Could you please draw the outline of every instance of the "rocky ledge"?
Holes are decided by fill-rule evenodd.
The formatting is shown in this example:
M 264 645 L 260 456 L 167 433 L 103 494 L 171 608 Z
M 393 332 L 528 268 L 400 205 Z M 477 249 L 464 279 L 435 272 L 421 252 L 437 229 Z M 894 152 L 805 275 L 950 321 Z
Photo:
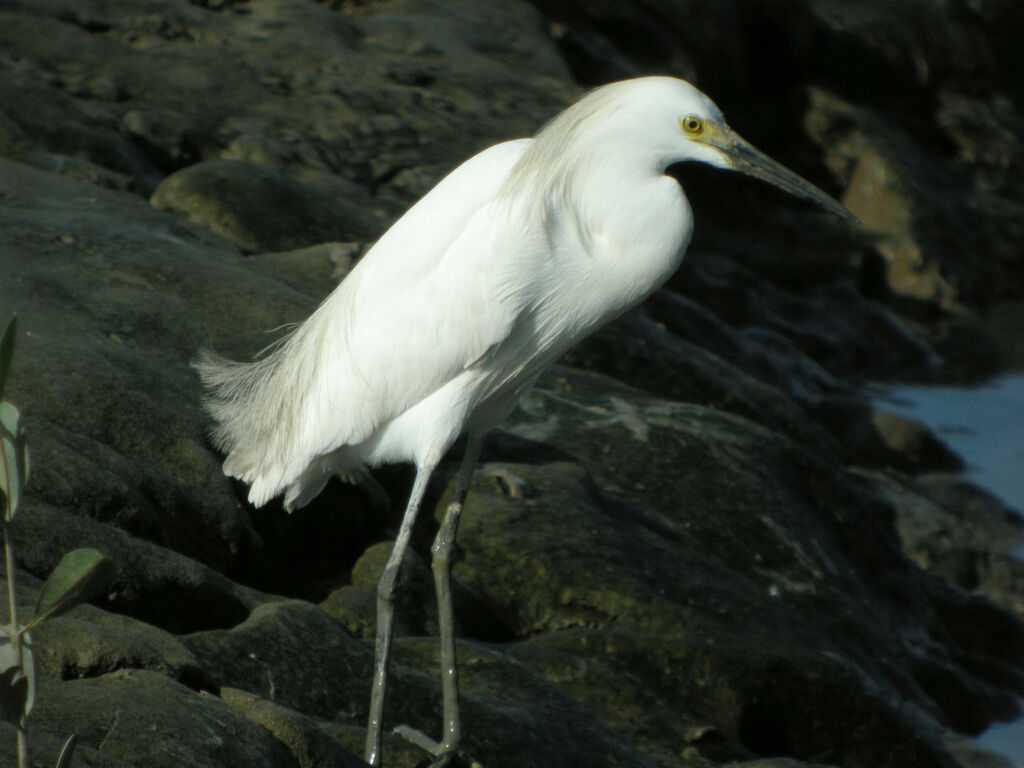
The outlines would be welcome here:
M 483 3 L 467 0 L 13 0 L 0 7 L 0 322 L 17 310 L 21 335 L 6 396 L 26 414 L 34 477 L 15 524 L 18 594 L 27 609 L 63 552 L 94 545 L 118 565 L 109 592 L 38 629 L 33 638 L 40 679 L 29 727 L 34 764 L 51 767 L 66 736 L 79 735 L 73 768 L 359 766 L 372 656 L 373 590 L 411 480 L 405 467 L 382 470 L 365 488 L 334 484 L 311 506 L 289 517 L 276 504 L 256 511 L 221 473 L 188 361 L 202 344 L 244 359 L 268 344 L 268 331 L 302 319 L 404 208 L 465 156 L 495 141 L 529 134 L 591 84 L 650 71 L 686 76 L 713 96 L 743 135 L 844 200 L 865 224 L 855 231 L 755 184 L 697 168 L 680 170 L 699 224 L 683 269 L 649 302 L 589 340 L 542 380 L 488 443 L 465 510 L 456 575 L 467 751 L 491 768 L 566 766 L 834 765 L 855 768 L 1001 765 L 968 739 L 995 720 L 1014 717 L 1024 686 L 1024 567 L 1011 553 L 1024 539 L 1020 517 L 958 475 L 960 460 L 923 426 L 876 409 L 856 388 L 866 378 L 983 376 L 1006 361 L 1009 347 L 985 321 L 1023 299 L 1024 165 L 1019 3 L 1005 2 L 593 3 Z M 440 720 L 433 596 L 425 562 L 437 516 L 425 513 L 406 569 L 388 720 L 436 733 Z M 385 764 L 413 767 L 424 755 L 391 738 Z M 430 489 L 430 509 L 443 505 L 456 456 Z M 14 731 L 0 729 L 0 763 L 14 766 Z

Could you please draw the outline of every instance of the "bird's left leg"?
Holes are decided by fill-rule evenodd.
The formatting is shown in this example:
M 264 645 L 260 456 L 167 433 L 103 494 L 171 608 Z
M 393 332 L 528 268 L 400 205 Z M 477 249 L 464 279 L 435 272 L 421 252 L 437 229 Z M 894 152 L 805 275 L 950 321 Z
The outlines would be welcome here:
M 365 759 L 370 766 L 381 766 L 381 758 L 383 709 L 392 639 L 394 605 L 394 591 L 404 554 L 409 542 L 417 513 L 426 490 L 434 466 L 419 466 L 417 471 L 413 486 L 395 543 L 378 584 L 377 607 L 377 627 L 374 672 L 367 732 Z
M 452 501 L 448 504 L 442 524 L 432 546 L 432 567 L 435 584 L 439 618 L 441 671 L 443 702 L 444 726 L 442 738 L 442 747 L 445 752 L 458 748 L 461 738 L 461 730 L 454 625 L 453 604 L 451 590 L 451 557 L 455 542 L 458 524 L 471 479 L 482 445 L 482 436 L 470 436 L 457 477 L 455 491 Z
M 458 749 L 461 741 L 461 730 L 454 622 L 451 583 L 452 556 L 458 524 L 473 472 L 481 451 L 483 436 L 470 435 L 456 479 L 454 495 L 445 512 L 443 520 L 432 547 L 432 568 L 434 577 L 438 609 L 440 641 L 440 658 L 444 722 L 441 742 L 437 743 L 407 727 L 395 729 L 402 735 L 438 757 L 431 768 L 437 768 L 448 763 Z M 480 765 L 467 756 L 469 765 Z

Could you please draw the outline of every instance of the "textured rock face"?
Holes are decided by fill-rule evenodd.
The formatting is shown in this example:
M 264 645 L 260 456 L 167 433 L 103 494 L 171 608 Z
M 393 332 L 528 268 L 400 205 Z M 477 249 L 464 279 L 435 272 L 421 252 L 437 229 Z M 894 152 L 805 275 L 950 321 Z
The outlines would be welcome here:
M 17 310 L 21 334 L 7 394 L 27 419 L 34 478 L 15 527 L 19 596 L 29 612 L 40 582 L 69 548 L 95 545 L 119 565 L 111 593 L 40 628 L 33 638 L 42 679 L 30 725 L 34 760 L 50 766 L 69 732 L 81 736 L 73 766 L 358 766 L 368 700 L 376 582 L 410 483 L 405 468 L 382 469 L 365 488 L 332 483 L 313 505 L 289 517 L 276 504 L 254 511 L 221 472 L 188 361 L 203 344 L 245 359 L 277 337 L 264 332 L 303 319 L 394 217 L 467 155 L 499 140 L 530 134 L 593 83 L 651 71 L 686 76 L 712 95 L 741 134 L 845 200 L 866 224 L 857 232 L 748 181 L 697 167 L 677 169 L 697 214 L 696 238 L 679 273 L 650 301 L 573 350 L 489 440 L 467 504 L 455 576 L 468 750 L 489 767 L 751 765 L 950 766 L 981 760 L 960 739 L 1013 712 L 1024 687 L 1024 570 L 1011 552 L 1024 538 L 1015 514 L 953 474 L 960 462 L 924 428 L 873 408 L 854 388 L 862 377 L 979 376 L 999 364 L 1002 345 L 973 318 L 1022 299 L 1023 135 L 1019 3 L 672 3 L 254 0 L 213 2 L 52 0 L 0 6 L 0 323 Z M 424 563 L 453 466 L 433 484 L 405 572 L 388 725 L 406 722 L 433 734 L 441 722 L 433 593 Z M 424 756 L 395 738 L 386 744 L 387 765 L 415 766 Z M 14 765 L 14 733 L 1 729 L 0 764 Z

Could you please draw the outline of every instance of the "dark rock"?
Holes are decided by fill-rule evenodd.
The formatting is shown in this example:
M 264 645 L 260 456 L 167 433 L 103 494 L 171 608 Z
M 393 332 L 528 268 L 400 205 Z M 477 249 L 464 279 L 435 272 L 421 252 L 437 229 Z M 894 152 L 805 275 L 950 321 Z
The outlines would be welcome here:
M 191 166 L 166 178 L 150 198 L 154 206 L 215 230 L 248 251 L 285 250 L 309 246 L 325 241 L 367 239 L 372 232 L 358 211 L 341 201 L 328 198 L 298 182 L 271 169 L 233 160 L 215 160 Z
M 319 607 L 329 615 L 341 622 L 353 636 L 361 638 L 373 638 L 376 631 L 376 615 L 377 593 L 376 585 L 362 584 L 360 585 L 344 585 L 332 591 L 324 600 L 319 603 Z M 395 625 L 395 634 L 399 635 L 407 632 L 405 614 L 401 613 L 396 616 Z
M 1019 515 L 993 497 L 957 475 L 941 474 L 924 475 L 912 480 L 890 473 L 870 473 L 872 487 L 883 494 L 896 511 L 896 527 L 908 556 L 923 568 L 944 578 L 968 591 L 981 592 L 1009 610 L 1021 614 L 1021 596 L 1024 592 L 1024 565 L 1014 551 L 1024 544 L 1024 522 Z
M 67 614 L 47 619 L 32 629 L 35 664 L 38 671 L 47 677 L 65 680 L 98 676 L 124 669 L 146 669 L 161 673 L 194 689 L 209 688 L 211 683 L 196 657 L 173 635 L 153 625 L 88 605 L 81 605 Z M 32 617 L 42 581 L 22 573 L 17 580 L 17 594 L 21 619 Z
M 101 189 L 0 159 L 4 251 L 8 254 L 31 251 L 38 259 L 6 259 L 0 293 L 4 307 L 22 310 L 19 366 L 7 392 L 25 411 L 36 467 L 36 499 L 106 522 L 119 523 L 131 532 L 220 564 L 257 545 L 245 512 L 223 501 L 234 497 L 205 446 L 204 425 L 193 404 L 199 391 L 187 363 L 199 339 L 208 338 L 206 310 L 248 303 L 239 287 L 206 271 L 227 265 L 207 258 L 209 252 L 188 233 L 135 197 Z M 267 292 L 258 306 L 268 311 L 263 328 L 281 325 L 283 305 L 312 304 L 285 288 L 276 300 Z M 180 298 L 194 288 L 207 297 L 194 304 Z M 198 539 L 193 535 L 197 525 L 219 534 Z
M 260 698 L 246 691 L 230 688 L 222 688 L 220 694 L 224 701 L 244 713 L 249 719 L 263 727 L 287 747 L 295 757 L 299 768 L 359 768 L 366 764 L 352 753 L 358 749 L 347 751 L 336 741 L 328 736 L 323 729 L 325 724 L 329 731 L 331 724 L 313 720 L 294 711 Z
M 893 637 L 902 635 L 907 603 L 921 606 L 930 588 L 902 566 L 898 540 L 871 526 L 868 508 L 854 509 L 858 494 L 829 462 L 807 456 L 771 457 L 784 444 L 768 433 L 740 426 L 741 422 L 702 408 L 662 405 L 624 390 L 612 393 L 590 377 L 563 373 L 524 400 L 525 423 L 536 422 L 552 443 L 569 451 L 602 478 L 594 489 L 574 469 L 575 483 L 550 466 L 546 480 L 525 466 L 520 471 L 541 497 L 513 503 L 477 488 L 467 507 L 462 533 L 466 561 L 455 571 L 473 592 L 483 595 L 519 636 L 575 627 L 601 628 L 630 627 L 630 631 L 686 639 L 730 634 L 716 623 L 737 623 L 760 648 L 845 647 L 840 657 L 859 660 L 851 686 L 877 690 L 867 679 L 894 671 L 874 668 L 872 644 L 893 653 Z M 1010 706 L 1006 694 L 972 682 L 973 668 L 931 650 L 923 658 L 961 685 L 957 696 L 935 701 L 962 728 L 965 709 L 990 717 Z M 889 597 L 871 607 L 872 619 L 853 623 L 880 632 L 851 634 L 847 621 L 864 606 L 833 559 L 817 560 L 824 551 L 842 551 L 855 559 L 877 558 L 886 583 L 874 586 Z M 830 630 L 825 611 L 814 611 L 814 626 L 786 617 L 787 606 L 820 601 L 834 606 L 853 600 L 837 613 L 848 617 Z M 793 527 L 786 520 L 807 519 L 796 511 L 809 500 L 819 511 L 811 517 L 830 530 Z M 911 759 L 899 754 L 853 757 L 862 740 L 849 741 L 850 763 Z M 524 551 L 515 558 L 498 558 L 497 548 L 512 539 Z M 723 590 L 742 573 L 752 582 L 727 597 Z M 996 659 L 1004 654 L 994 632 L 983 654 Z M 692 712 L 710 703 L 707 690 L 687 699 Z M 827 700 L 853 701 L 854 694 L 822 693 L 821 708 Z M 846 717 L 834 713 L 831 722 L 865 721 L 868 716 Z M 911 631 L 906 640 L 909 664 L 916 659 Z M 917 597 L 893 595 L 892 589 L 922 590 Z M 842 750 L 843 737 L 837 733 L 828 738 L 832 748 Z M 895 718 L 882 703 L 871 717 Z M 744 503 L 732 494 L 757 494 L 757 503 Z M 792 495 L 800 487 L 816 489 L 810 498 Z M 730 573 L 716 577 L 709 557 Z M 909 724 L 905 730 L 908 747 L 917 741 Z M 930 609 L 933 613 L 947 614 L 944 601 Z M 680 682 L 667 686 L 666 695 L 675 696 Z M 882 618 L 887 600 L 893 601 L 888 620 Z M 712 445 L 729 445 L 728 453 L 719 453 Z M 765 599 L 773 601 L 770 614 L 763 610 Z M 805 702 L 812 694 L 806 691 L 794 699 Z M 798 753 L 805 759 L 816 759 L 813 751 Z M 927 751 L 912 759 L 933 760 Z M 712 675 L 721 685 L 726 673 Z M 741 739 L 734 723 L 732 737 Z
M 485 765 L 501 765 L 513 768 L 541 765 L 582 765 L 634 768 L 652 768 L 657 764 L 606 724 L 602 723 L 554 682 L 532 671 L 509 654 L 477 643 L 459 642 L 458 647 L 463 712 L 466 719 L 485 724 L 465 739 L 465 750 Z M 429 678 L 436 691 L 439 665 L 436 638 L 402 638 L 395 642 L 395 661 L 420 671 L 416 678 Z M 408 722 L 430 731 L 440 724 L 440 709 L 414 712 L 404 692 L 411 689 L 412 674 L 404 679 L 400 675 L 394 689 L 398 722 Z
M 301 290 L 317 285 L 326 294 L 344 278 L 364 249 L 356 243 L 343 243 L 331 242 L 286 252 L 260 254 L 257 258 L 262 262 L 273 266 L 281 276 L 281 280 Z
M 244 622 L 231 629 L 206 631 L 184 636 L 180 639 L 203 663 L 220 685 L 241 689 L 308 715 L 328 719 L 344 713 L 357 720 L 365 715 L 366 702 L 362 701 L 369 690 L 373 648 L 354 639 L 342 625 L 312 604 L 296 601 L 268 603 L 256 608 Z
M 196 125 L 185 115 L 174 112 L 146 112 L 139 110 L 133 110 L 124 114 L 122 119 L 124 126 L 136 142 L 150 154 L 155 164 L 165 168 L 181 167 L 197 160 L 197 146 L 200 142 Z
M 810 763 L 881 765 L 952 765 L 917 739 L 896 708 L 872 696 L 860 670 L 846 669 L 824 655 L 807 654 L 791 647 L 761 653 L 756 661 L 742 648 L 681 638 L 656 640 L 633 632 L 577 629 L 546 634 L 513 651 L 523 662 L 556 678 L 602 719 L 635 736 L 648 753 L 669 761 L 686 744 L 684 755 L 696 762 L 746 761 L 758 754 L 798 754 Z M 683 721 L 668 715 L 669 701 L 675 710 L 684 702 L 689 715 Z M 883 732 L 888 736 L 880 742 L 869 734 Z M 655 687 L 639 681 L 657 679 Z
M 917 484 L 930 497 L 955 516 L 964 525 L 987 540 L 988 545 L 1008 551 L 1024 542 L 1024 522 L 1019 514 L 994 496 L 958 474 L 939 473 L 924 475 L 917 478 Z
M 30 740 L 30 756 L 33 765 L 44 766 L 55 765 L 68 740 L 73 734 L 69 732 L 55 732 L 37 727 L 32 733 Z M 133 763 L 120 759 L 79 741 L 76 745 L 69 768 L 134 768 Z M 17 766 L 17 756 L 15 750 L 15 736 L 13 730 L 4 724 L 4 739 L 0 740 L 0 759 L 6 765 Z
M 698 227 L 684 266 L 661 293 L 572 352 L 569 369 L 555 369 L 488 442 L 467 504 L 455 584 L 467 749 L 488 766 L 683 766 L 725 762 L 759 768 L 983 765 L 959 737 L 1011 715 L 1024 684 L 1020 524 L 1010 511 L 954 478 L 952 454 L 917 424 L 880 415 L 857 391 L 864 378 L 975 376 L 1014 358 L 1022 275 L 1019 3 L 735 2 L 481 4 L 472 0 L 311 2 L 15 0 L 0 13 L 0 323 L 17 308 L 21 334 L 6 395 L 25 413 L 34 477 L 14 527 L 22 614 L 64 551 L 91 543 L 115 559 L 119 575 L 109 592 L 34 632 L 42 680 L 30 727 L 37 763 L 50 766 L 69 732 L 82 737 L 73 767 L 356 765 L 363 748 L 378 575 L 411 480 L 406 469 L 384 470 L 357 488 L 334 482 L 308 507 L 288 517 L 277 504 L 251 510 L 244 487 L 223 478 L 189 360 L 202 345 L 245 360 L 280 336 L 262 333 L 303 319 L 392 220 L 458 162 L 495 141 L 530 134 L 589 85 L 628 74 L 662 71 L 695 79 L 752 142 L 858 209 L 867 226 L 858 232 L 748 179 L 701 168 L 672 168 L 692 202 Z M 455 466 L 441 467 L 415 531 L 386 718 L 436 734 L 441 712 L 429 548 Z M 411 768 L 425 756 L 389 737 L 386 762 Z M 0 763 L 14 765 L 12 732 L 0 739 Z
M 94 678 L 57 682 L 44 677 L 40 682 L 34 718 L 36 733 L 45 734 L 77 734 L 85 748 L 71 766 L 150 766 L 157 768 L 186 765 L 201 765 L 213 768 L 248 768 L 255 764 L 272 768 L 294 768 L 296 762 L 283 745 L 264 729 L 216 697 L 192 690 L 159 673 L 145 670 L 123 670 Z M 9 753 L 3 756 L 4 764 L 15 765 L 14 756 Z M 48 755 L 41 764 L 54 764 L 57 755 Z M 100 760 L 87 763 L 97 754 Z M 37 759 L 42 758 L 42 750 L 37 750 Z
M 771 330 L 785 337 L 805 355 L 834 376 L 864 376 L 885 377 L 933 367 L 938 361 L 928 342 L 891 311 L 859 294 L 848 275 L 840 273 L 835 280 L 814 286 L 812 278 L 782 280 L 777 268 L 769 268 L 774 274 L 770 279 L 754 270 L 768 267 L 757 255 L 762 249 L 758 246 L 736 255 L 698 250 L 677 273 L 670 284 L 711 309 L 719 317 L 735 328 Z M 808 270 L 819 270 L 818 265 L 808 265 Z
M 392 541 L 375 544 L 368 548 L 353 566 L 350 585 L 343 586 L 331 593 L 320 605 L 322 609 L 342 622 L 354 636 L 373 639 L 376 631 L 376 614 L 377 584 L 392 549 Z M 411 551 L 403 562 L 398 579 L 399 591 L 396 600 L 395 636 L 437 633 L 437 614 L 433 593 L 433 580 L 429 569 L 415 551 Z
M 919 422 L 869 404 L 861 399 L 852 397 L 830 397 L 818 402 L 813 410 L 814 415 L 837 440 L 844 460 L 855 465 L 874 467 L 891 467 L 907 472 L 946 470 L 951 471 L 964 468 L 962 460 L 953 452 L 927 427 Z
M 42 673 L 62 679 L 93 677 L 123 669 L 148 669 L 168 676 L 193 688 L 209 687 L 204 672 L 195 657 L 171 635 L 149 624 L 87 606 L 83 606 L 72 616 L 64 616 L 45 621 L 33 631 L 33 639 L 40 652 L 36 656 L 37 667 Z
M 996 231 L 1009 236 L 1020 231 L 1021 205 L 1012 199 L 998 199 L 985 189 L 963 184 L 957 171 L 931 157 L 914 144 L 907 132 L 870 110 L 844 102 L 830 94 L 814 90 L 806 122 L 812 135 L 832 148 L 826 162 L 848 181 L 843 200 L 877 236 L 877 247 L 885 263 L 887 285 L 895 294 L 957 313 L 965 312 L 965 304 L 986 306 L 997 299 L 1020 298 L 1015 286 L 1004 284 L 1018 269 L 1012 250 Z M 984 265 L 962 255 L 983 251 L 987 254 Z
M 0 86 L 0 103 L 4 103 L 4 114 L 10 125 L 17 129 L 11 149 L 16 157 L 31 149 L 38 153 L 26 158 L 69 157 L 78 162 L 84 161 L 118 174 L 133 178 L 142 189 L 154 187 L 158 175 L 155 169 L 122 133 L 114 116 L 108 113 L 86 111 L 63 91 L 46 82 L 43 73 L 32 69 L 22 69 L 13 81 L 6 79 Z M 5 34 L 15 34 L 16 25 L 5 25 Z M 40 30 L 36 29 L 28 34 L 35 35 Z
M 183 638 L 184 643 L 208 665 L 223 686 L 242 688 L 278 705 L 317 717 L 361 724 L 366 715 L 373 647 L 353 639 L 340 624 L 309 603 L 289 602 L 268 605 L 256 610 L 247 622 L 232 630 L 197 633 Z M 486 724 L 467 737 L 466 749 L 487 764 L 515 766 L 564 763 L 582 756 L 587 765 L 653 765 L 587 715 L 570 697 L 500 653 L 470 644 L 461 645 L 463 703 L 467 718 Z M 437 678 L 437 644 L 434 638 L 405 638 L 397 641 L 391 677 L 391 705 L 386 716 L 389 724 L 408 723 L 428 731 L 440 721 L 440 693 Z M 542 724 L 557 723 L 556 727 L 545 729 Z M 536 734 L 525 741 L 522 733 Z
M 709 92 L 717 91 L 720 85 L 742 75 L 740 70 L 742 43 L 739 36 L 725 33 L 738 28 L 737 2 L 711 4 L 684 2 L 672 4 L 642 3 L 626 4 L 588 0 L 558 0 L 534 3 L 549 21 L 549 28 L 577 81 L 591 85 L 640 74 L 651 68 L 673 71 Z M 717 63 L 713 67 L 707 64 L 712 59 Z
M 749 374 L 726 359 L 668 332 L 665 325 L 653 322 L 643 307 L 628 313 L 617 322 L 600 330 L 568 353 L 565 361 L 571 365 L 600 371 L 643 389 L 675 400 L 704 403 L 739 415 L 778 430 L 818 444 L 825 450 L 831 449 L 828 436 L 810 420 L 800 406 L 774 387 Z
M 84 546 L 96 548 L 116 563 L 118 572 L 105 601 L 107 607 L 172 632 L 191 631 L 199 628 L 231 626 L 243 620 L 253 608 L 267 600 L 266 596 L 230 580 L 218 571 L 173 551 L 132 536 L 116 528 L 92 521 L 29 499 L 18 515 L 13 537 L 21 566 L 39 578 L 46 578 L 67 551 Z

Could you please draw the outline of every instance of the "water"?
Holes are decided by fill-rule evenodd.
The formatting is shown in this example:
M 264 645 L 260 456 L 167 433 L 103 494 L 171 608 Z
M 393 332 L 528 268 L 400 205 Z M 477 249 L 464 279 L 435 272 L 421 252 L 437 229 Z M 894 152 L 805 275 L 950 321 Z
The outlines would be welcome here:
M 1024 765 L 1024 717 L 1013 722 L 994 724 L 976 740 L 983 748 L 1006 757 L 1018 768 Z
M 995 494 L 1006 504 L 1020 513 L 1024 513 L 1024 373 L 1013 373 L 998 378 L 980 387 L 970 388 L 923 386 L 886 387 L 878 398 L 882 407 L 926 424 L 967 463 L 966 475 L 980 486 Z
M 994 494 L 1020 514 L 1024 514 L 1024 372 L 1001 376 L 984 386 L 969 388 L 921 386 L 885 387 L 876 397 L 882 407 L 926 424 L 965 461 L 967 468 L 965 474 L 977 484 Z M 981 746 L 1006 757 L 1016 766 L 1024 767 L 1024 716 L 1015 722 L 994 724 L 976 740 Z

